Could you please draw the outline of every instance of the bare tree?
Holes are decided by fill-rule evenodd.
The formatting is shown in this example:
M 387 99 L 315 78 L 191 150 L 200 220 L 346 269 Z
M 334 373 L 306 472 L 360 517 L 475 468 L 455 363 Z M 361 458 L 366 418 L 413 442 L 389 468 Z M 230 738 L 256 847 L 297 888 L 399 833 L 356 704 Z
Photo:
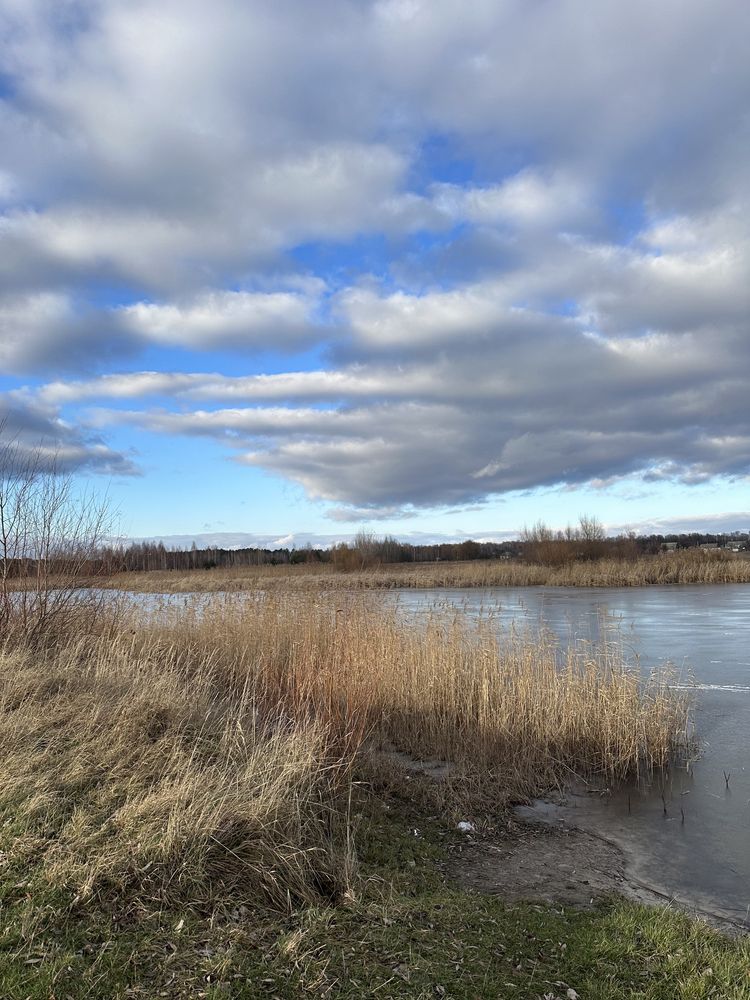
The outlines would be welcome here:
M 559 566 L 578 560 L 590 560 L 603 558 L 608 554 L 615 554 L 615 545 L 608 541 L 603 524 L 595 516 L 584 514 L 579 517 L 578 527 L 569 525 L 562 531 L 554 531 L 541 521 L 529 527 L 524 527 L 521 536 L 525 555 L 528 561 L 550 566 Z
M 579 517 L 579 522 L 578 537 L 587 542 L 602 541 L 606 540 L 606 533 L 602 522 L 595 516 L 582 513 Z
M 42 445 L 29 449 L 6 435 L 4 426 L 0 421 L 0 640 L 15 636 L 34 642 L 76 621 L 82 627 L 86 616 L 102 599 L 102 594 L 82 590 L 82 585 L 104 571 L 99 551 L 111 527 L 107 502 L 88 492 L 76 492 L 71 475 L 60 471 L 55 453 Z

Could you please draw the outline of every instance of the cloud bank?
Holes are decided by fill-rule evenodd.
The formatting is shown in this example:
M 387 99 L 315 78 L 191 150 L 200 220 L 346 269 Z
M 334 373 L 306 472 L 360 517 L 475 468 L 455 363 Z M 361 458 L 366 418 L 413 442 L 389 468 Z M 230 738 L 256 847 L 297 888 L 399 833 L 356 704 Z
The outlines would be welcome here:
M 614 483 L 625 477 L 689 484 L 746 479 L 750 473 L 750 77 L 746 55 L 750 8 L 740 0 L 531 3 L 509 0 L 461 5 L 450 0 L 323 0 L 319 4 L 180 0 L 0 1 L 0 41 L 6 58 L 0 101 L 0 370 L 6 377 L 0 410 L 25 439 L 53 442 L 70 466 L 120 475 L 135 472 L 132 455 L 106 441 L 129 430 L 213 441 L 239 472 L 257 467 L 303 486 L 310 498 L 331 504 L 333 520 L 387 517 L 476 503 L 510 492 L 565 485 Z

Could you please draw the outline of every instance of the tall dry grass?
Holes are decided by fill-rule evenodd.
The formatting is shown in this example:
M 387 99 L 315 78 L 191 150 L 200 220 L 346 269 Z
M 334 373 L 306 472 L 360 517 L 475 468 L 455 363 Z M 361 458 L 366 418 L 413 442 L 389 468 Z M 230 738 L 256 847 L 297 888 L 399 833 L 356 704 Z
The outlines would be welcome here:
M 260 591 L 353 591 L 403 588 L 430 589 L 434 588 L 551 586 L 588 587 L 626 587 L 656 585 L 750 583 L 750 558 L 730 553 L 699 550 L 687 550 L 629 559 L 607 559 L 573 562 L 560 566 L 546 566 L 514 561 L 483 560 L 460 562 L 389 564 L 360 571 L 342 572 L 327 564 L 265 566 L 230 569 L 198 570 L 186 573 L 163 571 L 119 574 L 95 585 L 140 592 L 165 593 Z
M 45 876 L 55 884 L 71 886 L 82 895 L 103 891 L 140 895 L 156 904 L 177 899 L 200 905 L 225 896 L 282 907 L 338 897 L 348 889 L 351 859 L 341 808 L 348 789 L 350 762 L 336 754 L 327 725 L 312 718 L 291 719 L 278 711 L 257 711 L 252 691 L 223 685 L 210 654 L 198 656 L 182 645 L 139 639 L 128 633 L 73 643 L 42 660 L 38 652 L 18 650 L 0 655 L 0 810 L 8 854 L 44 859 Z
M 422 621 L 406 618 L 397 607 L 386 608 L 371 599 L 313 598 L 306 595 L 253 596 L 195 606 L 193 611 L 171 610 L 151 626 L 163 642 L 183 645 L 213 658 L 214 669 L 228 686 L 252 688 L 258 705 L 280 705 L 291 717 L 322 719 L 335 730 L 343 743 L 391 745 L 416 757 L 440 757 L 481 772 L 492 770 L 518 776 L 527 785 L 569 769 L 621 778 L 641 768 L 663 764 L 685 727 L 685 703 L 670 692 L 665 675 L 645 679 L 626 663 L 623 651 L 618 645 L 561 648 L 551 636 L 499 632 L 492 619 L 476 622 L 455 611 L 429 614 Z
M 538 791 L 572 773 L 618 778 L 664 763 L 686 732 L 686 704 L 659 679 L 644 681 L 625 664 L 617 647 L 563 653 L 548 637 L 498 636 L 490 622 L 474 624 L 459 616 L 434 615 L 418 623 L 363 599 L 320 599 L 306 594 L 213 600 L 102 628 L 102 635 L 69 642 L 54 652 L 7 647 L 0 657 L 0 812 L 6 851 L 43 859 L 45 877 L 83 893 L 113 890 L 157 900 L 178 898 L 207 905 L 224 894 L 283 907 L 340 895 L 349 889 L 353 855 L 345 814 L 352 783 L 372 776 L 371 754 L 398 749 L 414 758 L 440 757 L 455 765 L 446 789 L 465 801 L 476 792 L 500 807 L 507 798 Z

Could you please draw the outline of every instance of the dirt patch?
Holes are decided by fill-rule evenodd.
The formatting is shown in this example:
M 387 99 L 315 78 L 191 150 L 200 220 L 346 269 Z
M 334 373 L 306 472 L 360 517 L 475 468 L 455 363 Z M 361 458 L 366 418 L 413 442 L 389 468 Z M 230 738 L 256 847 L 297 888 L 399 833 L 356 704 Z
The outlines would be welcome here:
M 722 931 L 733 935 L 747 933 L 747 927 L 719 915 L 678 902 L 629 874 L 625 854 L 617 845 L 600 836 L 574 828 L 521 824 L 501 841 L 485 842 L 469 836 L 446 865 L 446 875 L 465 887 L 479 892 L 497 895 L 510 902 L 527 901 L 590 909 L 606 897 L 619 896 L 646 905 L 670 905 L 704 921 Z
M 629 885 L 626 878 L 624 856 L 616 846 L 593 835 L 570 829 L 549 829 L 541 827 L 522 827 L 505 840 L 495 843 L 467 842 L 466 847 L 452 859 L 448 874 L 465 886 L 484 893 L 499 895 L 510 901 L 533 900 L 588 909 L 604 897 L 619 893 L 645 902 L 643 890 Z

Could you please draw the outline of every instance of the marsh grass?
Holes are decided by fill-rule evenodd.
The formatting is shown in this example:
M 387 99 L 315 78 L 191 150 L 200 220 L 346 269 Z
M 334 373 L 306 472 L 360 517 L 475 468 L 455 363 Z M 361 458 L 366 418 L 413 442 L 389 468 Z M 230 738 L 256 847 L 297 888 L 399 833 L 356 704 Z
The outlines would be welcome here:
M 332 747 L 328 727 L 311 718 L 293 720 L 269 711 L 260 716 L 250 696 L 221 685 L 210 659 L 158 642 L 135 642 L 131 635 L 108 635 L 70 645 L 40 661 L 38 652 L 6 653 L 0 660 L 0 805 L 10 854 L 42 859 L 50 883 L 68 887 L 84 897 L 97 893 L 138 896 L 156 906 L 179 899 L 206 906 L 225 896 L 263 902 L 281 909 L 342 896 L 348 889 L 351 862 L 340 795 L 349 773 Z
M 103 581 L 97 580 L 94 586 L 153 593 L 180 593 L 234 591 L 353 591 L 391 589 L 473 588 L 539 586 L 600 587 L 625 587 L 655 585 L 750 583 L 750 559 L 743 555 L 719 551 L 687 550 L 627 559 L 605 559 L 571 562 L 558 566 L 547 566 L 517 561 L 493 560 L 388 564 L 343 573 L 331 564 L 310 564 L 246 567 L 235 569 L 196 570 L 191 572 L 163 571 L 121 573 Z
M 498 635 L 491 621 L 472 623 L 459 614 L 435 614 L 418 624 L 368 598 L 322 599 L 307 595 L 253 596 L 204 602 L 101 624 L 100 633 L 44 650 L 8 646 L 0 656 L 0 820 L 6 856 L 41 863 L 45 880 L 85 898 L 98 894 L 145 899 L 153 906 L 184 900 L 209 909 L 219 900 L 252 901 L 290 911 L 304 904 L 342 899 L 353 891 L 354 852 L 347 805 L 362 782 L 387 794 L 389 782 L 404 781 L 396 765 L 381 766 L 393 748 L 415 758 L 442 758 L 455 766 L 439 793 L 447 809 L 481 805 L 501 811 L 507 801 L 546 788 L 571 774 L 604 776 L 613 780 L 662 765 L 682 742 L 687 722 L 687 704 L 658 677 L 645 682 L 625 664 L 617 646 L 562 652 L 549 637 Z
M 491 617 L 475 620 L 454 609 L 434 611 L 419 620 L 371 598 L 330 599 L 279 595 L 252 597 L 175 610 L 157 618 L 153 628 L 162 641 L 185 645 L 213 658 L 213 669 L 222 675 L 224 684 L 252 688 L 257 703 L 282 707 L 291 717 L 324 720 L 343 745 L 392 746 L 417 758 L 440 758 L 456 763 L 463 772 L 500 773 L 508 783 L 517 774 L 524 788 L 567 770 L 602 775 L 614 780 L 664 764 L 686 731 L 686 703 L 671 692 L 666 673 L 645 679 L 627 664 L 623 647 L 615 642 L 562 648 L 551 635 L 500 631 Z

